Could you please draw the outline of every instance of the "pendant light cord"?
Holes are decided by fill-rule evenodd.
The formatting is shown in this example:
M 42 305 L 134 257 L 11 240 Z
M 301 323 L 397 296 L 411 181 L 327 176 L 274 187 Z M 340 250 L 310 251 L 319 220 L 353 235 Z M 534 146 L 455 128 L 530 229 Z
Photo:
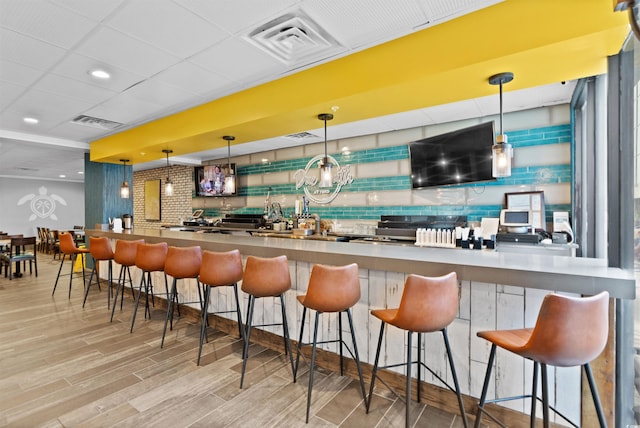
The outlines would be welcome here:
M 499 87 L 500 108 L 500 135 L 504 135 L 503 132 L 503 84 L 501 80 Z

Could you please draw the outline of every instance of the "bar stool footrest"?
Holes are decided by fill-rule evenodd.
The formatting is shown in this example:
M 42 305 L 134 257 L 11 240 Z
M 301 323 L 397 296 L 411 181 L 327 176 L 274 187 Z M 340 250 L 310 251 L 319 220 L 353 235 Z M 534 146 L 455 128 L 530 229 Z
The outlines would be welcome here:
M 491 400 L 485 400 L 484 404 L 492 404 L 521 399 L 535 399 L 542 404 L 542 399 L 536 396 L 534 397 L 530 394 L 526 394 L 526 395 L 506 397 L 502 398 L 495 398 Z M 577 425 L 573 422 L 566 416 L 555 408 L 549 404 L 549 409 L 553 411 L 557 415 L 566 421 L 567 423 L 576 428 L 579 428 L 579 425 Z M 478 409 L 488 416 L 497 423 L 502 426 L 507 427 L 504 425 L 498 420 L 489 413 L 486 409 L 478 407 Z

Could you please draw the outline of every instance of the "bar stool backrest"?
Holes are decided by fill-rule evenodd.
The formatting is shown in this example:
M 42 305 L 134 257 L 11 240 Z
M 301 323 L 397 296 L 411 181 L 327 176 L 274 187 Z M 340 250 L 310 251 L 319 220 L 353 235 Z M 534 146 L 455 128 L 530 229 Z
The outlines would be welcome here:
M 89 249 L 92 256 L 95 260 L 110 260 L 114 258 L 114 254 L 109 240 L 107 237 L 89 237 Z
M 241 289 L 246 293 L 258 297 L 279 296 L 291 288 L 291 282 L 288 262 L 286 256 L 282 255 L 274 258 L 264 258 L 252 256 L 247 257 L 243 280 Z
M 139 245 L 145 242 L 142 238 L 138 240 L 129 241 L 127 240 L 116 240 L 116 247 L 114 255 L 114 259 L 118 264 L 126 266 L 134 266 L 136 261 L 136 257 L 137 251 Z
M 243 270 L 240 252 L 236 249 L 228 252 L 223 252 L 203 251 L 202 256 L 202 262 L 199 275 L 200 282 L 212 286 L 228 286 L 239 282 L 243 277 Z
M 597 295 L 585 298 L 564 296 L 556 294 L 549 294 L 545 296 L 532 335 L 520 355 L 548 365 L 566 367 L 583 365 L 595 359 L 603 350 L 608 339 L 609 321 L 609 293 L 602 292 Z
M 360 286 L 358 272 L 358 265 L 355 263 L 344 266 L 332 266 L 317 264 L 313 266 L 309 281 L 307 293 L 304 299 L 305 306 L 320 312 L 341 312 L 351 307 L 357 303 L 360 298 Z
M 168 249 L 164 266 L 165 273 L 175 278 L 195 278 L 199 274 L 202 262 L 202 254 L 200 246 L 186 247 L 177 247 L 171 246 Z
M 66 254 L 71 254 L 76 253 L 78 248 L 76 247 L 75 242 L 71 234 L 67 232 L 61 232 L 58 234 L 58 238 L 61 251 Z
M 400 304 L 392 324 L 402 329 L 415 332 L 433 332 L 442 330 L 454 320 L 457 314 L 459 298 L 457 276 L 455 271 L 440 277 L 428 277 L 412 274 L 407 277 Z
M 142 243 L 138 245 L 136 254 L 135 265 L 142 270 L 148 272 L 163 271 L 168 250 L 168 244 L 164 242 L 152 244 L 148 243 Z

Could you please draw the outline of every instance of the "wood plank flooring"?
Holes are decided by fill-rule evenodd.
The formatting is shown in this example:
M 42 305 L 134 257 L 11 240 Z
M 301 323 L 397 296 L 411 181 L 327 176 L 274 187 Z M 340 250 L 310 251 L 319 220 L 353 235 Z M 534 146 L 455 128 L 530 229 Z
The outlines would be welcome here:
M 292 375 L 285 355 L 252 344 L 244 388 L 239 388 L 241 364 L 241 342 L 237 338 L 209 328 L 209 343 L 205 345 L 201 366 L 196 365 L 200 325 L 179 318 L 161 350 L 160 343 L 165 313 L 161 308 L 153 310 L 151 320 L 145 319 L 140 308 L 133 334 L 128 333 L 134 301 L 126 294 L 123 311 L 117 309 L 113 323 L 109 322 L 106 288 L 92 286 L 85 308 L 82 308 L 83 290 L 81 278 L 74 278 L 71 299 L 68 299 L 68 276 L 61 278 L 55 296 L 51 296 L 59 263 L 46 254 L 39 254 L 39 276 L 29 275 L 10 281 L 0 274 L 0 426 L 23 427 L 245 427 L 249 426 L 272 427 L 387 427 L 404 426 L 404 403 L 381 387 L 374 398 L 370 414 L 366 414 L 356 381 L 322 369 L 316 372 L 309 425 L 304 423 L 309 369 L 303 364 L 297 384 L 292 382 Z M 414 427 L 462 427 L 461 417 L 413 402 Z M 62 272 L 68 272 L 70 265 L 66 262 Z

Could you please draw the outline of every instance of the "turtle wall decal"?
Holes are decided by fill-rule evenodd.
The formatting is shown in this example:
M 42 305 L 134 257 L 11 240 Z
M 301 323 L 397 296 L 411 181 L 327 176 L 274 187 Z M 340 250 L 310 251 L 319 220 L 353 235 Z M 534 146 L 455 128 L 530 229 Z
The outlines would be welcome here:
M 17 205 L 20 206 L 30 201 L 30 206 L 32 213 L 28 221 L 33 221 L 37 218 L 45 218 L 49 217 L 54 220 L 58 220 L 58 219 L 54 212 L 56 208 L 56 201 L 65 207 L 67 205 L 66 201 L 58 195 L 54 194 L 48 195 L 46 186 L 42 186 L 38 189 L 39 195 L 31 194 L 25 195 L 18 201 Z

